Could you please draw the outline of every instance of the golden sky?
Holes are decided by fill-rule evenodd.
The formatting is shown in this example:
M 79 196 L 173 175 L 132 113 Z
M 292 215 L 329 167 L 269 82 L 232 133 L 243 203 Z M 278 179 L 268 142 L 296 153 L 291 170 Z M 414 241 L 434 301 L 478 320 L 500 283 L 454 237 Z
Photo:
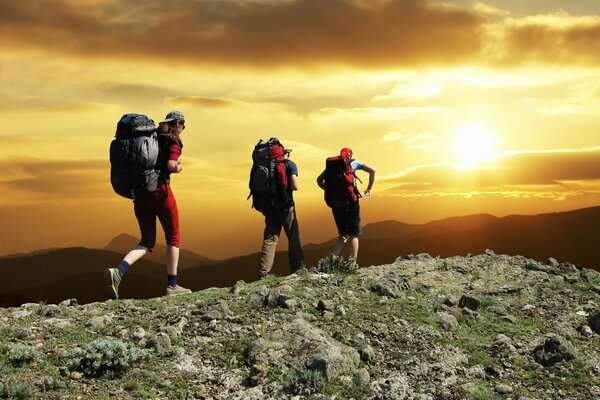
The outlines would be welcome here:
M 101 247 L 120 232 L 139 235 L 131 203 L 113 193 L 109 180 L 108 150 L 119 116 L 131 112 L 144 113 L 159 122 L 170 109 L 181 109 L 186 116 L 182 174 L 174 176 L 172 184 L 180 209 L 183 247 L 218 259 L 260 250 L 263 220 L 246 199 L 252 147 L 259 139 L 274 136 L 293 149 L 292 158 L 299 166 L 300 191 L 295 195 L 303 243 L 326 241 L 336 235 L 333 221 L 315 181 L 327 157 L 338 153 L 341 146 L 353 147 L 355 157 L 378 171 L 372 199 L 362 201 L 363 224 L 392 218 L 414 224 L 456 215 L 488 213 L 498 216 L 560 211 L 600 204 L 600 5 L 597 0 L 472 1 L 462 0 L 175 0 L 171 1 L 65 0 L 0 1 L 0 115 L 4 126 L 0 133 L 0 190 L 0 217 L 3 227 L 0 254 L 67 246 Z

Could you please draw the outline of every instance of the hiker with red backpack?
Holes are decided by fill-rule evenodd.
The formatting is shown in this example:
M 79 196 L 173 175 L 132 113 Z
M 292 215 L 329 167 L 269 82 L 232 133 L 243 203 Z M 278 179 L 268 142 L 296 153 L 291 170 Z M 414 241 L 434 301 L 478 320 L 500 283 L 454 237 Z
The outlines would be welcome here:
M 253 202 L 252 207 L 265 216 L 265 227 L 263 235 L 263 241 L 258 270 L 260 278 L 264 278 L 272 269 L 276 250 L 282 227 L 288 239 L 288 260 L 292 272 L 299 270 L 304 264 L 304 258 L 301 246 L 295 206 L 292 193 L 298 189 L 298 169 L 295 163 L 289 159 L 292 149 L 286 148 L 276 138 L 272 138 L 267 141 L 260 140 L 253 150 L 253 164 L 250 175 L 249 187 Z
M 358 236 L 362 234 L 361 225 L 359 200 L 361 196 L 355 182 L 357 178 L 355 174 L 359 169 L 369 173 L 369 180 L 367 188 L 362 197 L 371 198 L 371 190 L 375 180 L 375 170 L 367 165 L 352 158 L 354 152 L 349 148 L 345 147 L 340 152 L 340 156 L 329 157 L 326 161 L 326 169 L 317 177 L 317 183 L 324 192 L 326 204 L 331 208 L 338 231 L 339 236 L 333 251 L 334 255 L 339 255 L 348 239 L 351 247 L 351 258 L 357 259 L 359 244 Z
M 154 248 L 156 239 L 156 219 L 158 218 L 164 230 L 167 247 L 167 282 L 166 295 L 172 295 L 192 292 L 178 285 L 177 280 L 180 240 L 179 216 L 176 201 L 170 187 L 170 174 L 182 172 L 180 157 L 183 146 L 180 135 L 185 128 L 185 118 L 181 111 L 170 111 L 156 130 L 153 121 L 144 115 L 134 114 L 125 114 L 118 123 L 116 137 L 111 144 L 110 158 L 111 164 L 111 182 L 115 191 L 122 196 L 133 200 L 135 213 L 141 232 L 141 241 L 123 259 L 117 268 L 109 268 L 105 270 L 104 275 L 106 290 L 109 297 L 114 299 L 119 298 L 118 288 L 129 267 Z

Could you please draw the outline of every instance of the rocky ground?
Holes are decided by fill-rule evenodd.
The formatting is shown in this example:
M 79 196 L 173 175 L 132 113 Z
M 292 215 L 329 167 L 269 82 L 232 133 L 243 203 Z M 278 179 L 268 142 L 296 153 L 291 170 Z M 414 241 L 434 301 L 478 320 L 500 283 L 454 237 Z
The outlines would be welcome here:
M 26 304 L 18 308 L 0 309 L 0 398 L 89 399 L 424 399 L 600 399 L 600 273 L 550 259 L 542 263 L 518 256 L 504 256 L 488 251 L 483 255 L 438 259 L 425 254 L 400 258 L 392 264 L 362 268 L 354 273 L 315 273 L 307 270 L 287 277 L 272 277 L 253 283 L 238 282 L 233 288 L 214 288 L 186 295 L 145 300 L 116 300 L 79 306 L 75 299 L 58 304 Z

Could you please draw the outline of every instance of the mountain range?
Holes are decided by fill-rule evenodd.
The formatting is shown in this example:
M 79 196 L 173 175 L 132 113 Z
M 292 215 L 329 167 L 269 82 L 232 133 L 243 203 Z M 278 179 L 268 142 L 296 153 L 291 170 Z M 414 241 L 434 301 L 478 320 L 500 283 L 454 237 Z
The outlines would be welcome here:
M 600 270 L 600 249 L 597 232 L 600 221 L 600 206 L 564 212 L 530 215 L 515 215 L 500 217 L 484 214 L 448 218 L 423 224 L 410 224 L 389 220 L 366 225 L 360 240 L 359 263 L 364 266 L 392 263 L 398 255 L 425 253 L 444 257 L 469 254 L 480 254 L 489 248 L 499 254 L 520 255 L 539 260 L 551 257 Z M 73 248 L 40 250 L 25 254 L 0 257 L 0 271 L 8 285 L 0 288 L 0 306 L 13 306 L 28 302 L 46 301 L 55 304 L 67 298 L 76 298 L 81 304 L 104 300 L 105 296 L 102 282 L 102 271 L 108 266 L 117 265 L 125 253 L 137 243 L 137 238 L 122 234 L 112 239 L 104 249 Z M 259 252 L 219 261 L 181 249 L 179 276 L 181 284 L 195 290 L 211 287 L 231 286 L 238 280 L 252 281 L 256 279 Z M 166 283 L 164 262 L 166 246 L 157 246 L 156 250 L 131 267 L 119 290 L 122 298 L 146 298 L 164 295 Z M 304 245 L 305 262 L 309 267 L 332 251 L 336 239 L 322 243 Z M 273 274 L 286 275 L 290 273 L 287 261 L 287 252 L 283 249 L 276 254 Z

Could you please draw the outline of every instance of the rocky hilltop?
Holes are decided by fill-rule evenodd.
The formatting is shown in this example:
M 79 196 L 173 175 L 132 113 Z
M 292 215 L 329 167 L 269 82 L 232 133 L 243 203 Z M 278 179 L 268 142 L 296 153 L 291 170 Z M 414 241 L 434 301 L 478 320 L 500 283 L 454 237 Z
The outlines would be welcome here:
M 248 283 L 239 282 L 230 288 L 212 288 L 186 295 L 145 300 L 116 300 L 79 306 L 74 298 L 57 305 L 39 303 L 0 310 L 0 398 L 91 399 L 424 399 L 600 399 L 600 273 L 556 260 L 540 262 L 518 256 L 495 255 L 490 249 L 480 256 L 437 258 L 424 254 L 399 258 L 392 264 L 328 273 L 310 271 Z M 319 270 L 328 270 L 325 260 Z

